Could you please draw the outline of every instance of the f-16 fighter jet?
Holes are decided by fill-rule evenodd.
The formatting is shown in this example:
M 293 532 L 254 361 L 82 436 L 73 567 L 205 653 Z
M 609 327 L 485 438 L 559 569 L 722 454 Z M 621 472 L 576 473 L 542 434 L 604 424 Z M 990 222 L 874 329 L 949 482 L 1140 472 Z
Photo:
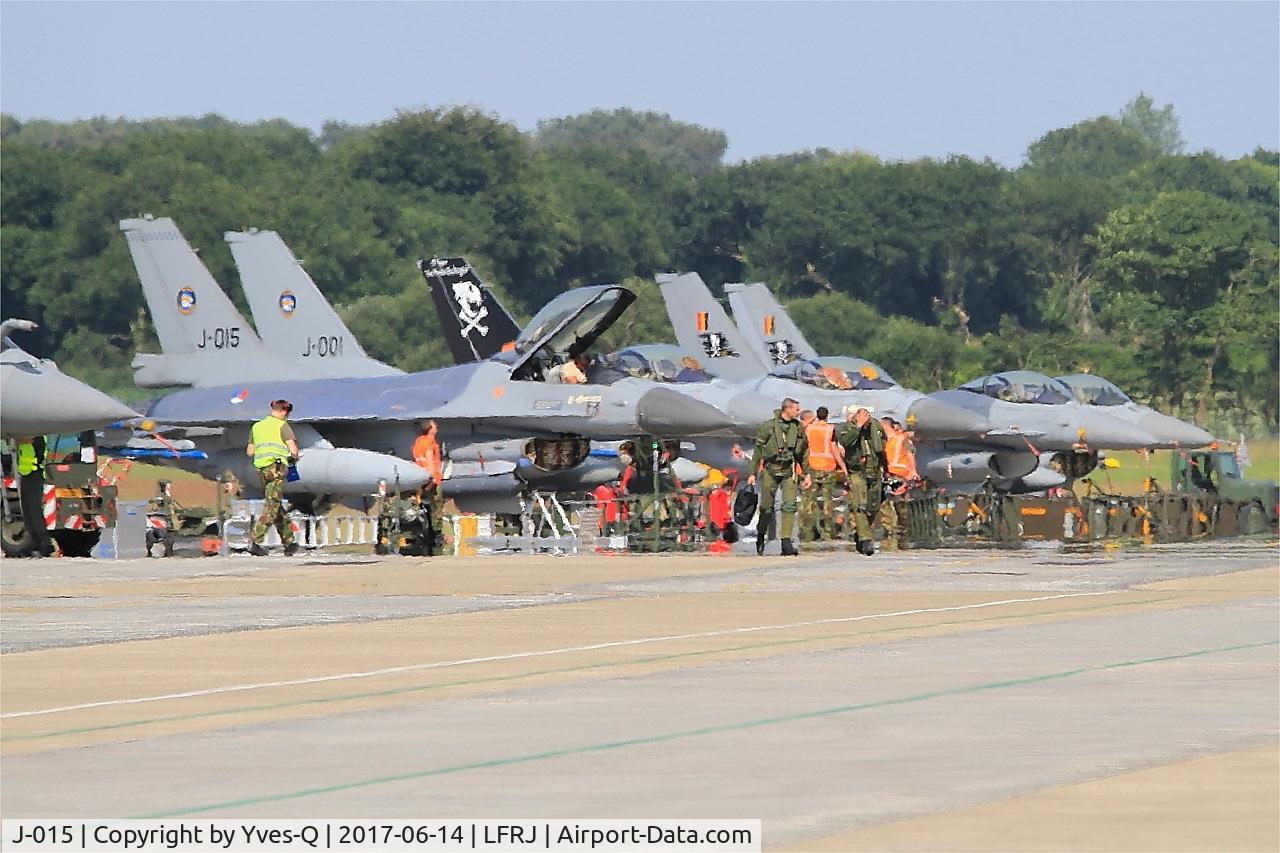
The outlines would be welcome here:
M 1193 425 L 1155 411 L 1149 407 L 1136 403 L 1116 386 L 1102 377 L 1084 373 L 1056 377 L 1057 381 L 1064 385 L 1076 402 L 1088 406 L 1097 406 L 1108 415 L 1136 425 L 1152 434 L 1158 442 L 1157 447 L 1168 448 L 1195 448 L 1205 446 L 1215 441 L 1211 434 Z
M 61 372 L 53 361 L 34 357 L 16 345 L 8 336 L 14 331 L 34 331 L 38 326 L 30 320 L 10 319 L 0 323 L 0 437 L 9 438 L 80 432 L 139 416 L 133 410 L 105 394 Z
M 1015 491 L 1036 490 L 1062 484 L 1065 479 L 1084 475 L 1097 464 L 1097 449 L 1133 449 L 1153 446 L 1155 438 L 1145 430 L 1074 404 L 1049 378 L 1027 372 L 978 379 L 955 391 L 934 392 L 929 397 L 970 411 L 988 420 L 990 428 L 984 435 L 959 442 L 917 442 L 917 463 L 921 473 L 937 484 L 979 483 L 990 477 L 999 487 Z M 760 283 L 727 285 L 726 292 L 753 351 L 769 359 L 776 371 L 802 373 L 828 361 L 817 354 L 766 286 Z M 917 425 L 917 433 L 924 439 L 934 438 Z
M 238 378 L 238 358 L 217 364 L 215 379 L 196 373 L 188 377 L 197 387 L 172 394 L 154 403 L 146 413 L 153 421 L 181 428 L 215 428 L 228 451 L 243 445 L 249 424 L 261 417 L 269 400 L 283 398 L 294 403 L 291 421 L 303 450 L 303 463 L 314 449 L 333 455 L 357 451 L 390 453 L 404 484 L 411 445 L 423 420 L 435 420 L 456 464 L 475 459 L 490 469 L 529 463 L 549 478 L 584 464 L 590 455 L 592 439 L 628 439 L 639 435 L 674 436 L 751 433 L 756 424 L 738 421 L 729 415 L 730 394 L 683 393 L 650 381 L 631 378 L 607 386 L 548 381 L 570 361 L 587 353 L 592 344 L 636 298 L 621 287 L 609 285 L 569 291 L 546 306 L 505 353 L 483 362 L 411 374 L 339 379 L 299 379 L 297 366 L 263 354 L 266 367 L 279 368 L 279 378 L 264 379 L 265 368 L 253 369 L 251 381 Z M 525 481 L 512 472 L 484 480 L 485 494 L 515 494 Z M 168 300 L 144 287 L 153 311 L 167 308 Z M 191 316 L 200 310 L 198 302 L 182 302 L 180 293 L 174 301 Z M 127 232 L 136 220 L 121 223 Z M 745 408 L 760 408 L 753 400 Z
M 831 358 L 799 360 L 769 368 L 721 307 L 697 273 L 659 275 L 657 279 L 679 344 L 704 362 L 708 371 L 771 400 L 793 397 L 805 408 L 825 407 L 842 422 L 846 413 L 862 406 L 913 427 L 919 435 L 934 439 L 978 438 L 992 428 L 990 422 L 979 414 L 902 387 L 880 368 L 862 359 Z

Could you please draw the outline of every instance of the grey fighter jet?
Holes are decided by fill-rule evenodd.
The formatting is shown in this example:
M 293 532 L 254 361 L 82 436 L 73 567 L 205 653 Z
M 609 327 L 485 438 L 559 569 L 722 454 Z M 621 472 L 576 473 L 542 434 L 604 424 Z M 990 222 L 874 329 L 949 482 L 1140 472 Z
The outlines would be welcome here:
M 243 232 L 225 232 L 224 238 L 230 246 L 255 325 L 267 350 L 282 359 L 296 361 L 326 376 L 343 377 L 375 376 L 399 374 L 404 372 L 370 357 L 320 292 L 302 265 L 276 232 L 250 229 Z
M 311 429 L 337 447 L 391 452 L 399 457 L 407 456 L 421 420 L 435 419 L 454 460 L 485 459 L 489 465 L 521 465 L 520 459 L 549 474 L 574 468 L 590 456 L 590 439 L 623 439 L 640 435 L 673 436 L 750 433 L 756 424 L 738 423 L 726 413 L 732 400 L 724 393 L 677 391 L 653 382 L 630 377 L 607 386 L 551 383 L 545 378 L 552 366 L 585 351 L 636 298 L 621 287 L 607 285 L 570 291 L 553 300 L 533 319 L 510 351 L 483 362 L 418 373 L 381 377 L 254 382 L 178 391 L 154 403 L 147 413 L 153 420 L 177 426 L 219 426 L 229 434 L 245 432 L 271 399 L 283 397 L 295 403 L 291 422 Z M 519 489 L 518 471 L 492 478 L 491 492 L 509 494 Z
M 31 331 L 39 327 L 30 320 L 10 319 L 0 323 L 0 437 L 9 438 L 79 432 L 139 416 L 135 411 L 105 394 L 61 372 L 53 361 L 34 357 L 16 345 L 9 336 L 13 331 Z
M 990 430 L 977 440 L 937 442 L 917 428 L 924 441 L 917 443 L 917 462 L 922 474 L 939 485 L 977 484 L 990 477 L 1000 488 L 1012 491 L 1037 490 L 1063 484 L 1065 480 L 1082 475 L 1097 465 L 1097 449 L 1134 449 L 1150 446 L 1155 438 L 1146 431 L 1075 404 L 1045 376 L 1023 372 L 975 380 L 956 391 L 934 392 L 929 397 L 970 411 L 990 421 Z M 730 302 L 755 351 L 768 357 L 777 370 L 798 370 L 823 362 L 764 284 L 727 285 Z
M 1075 400 L 1082 405 L 1098 407 L 1108 415 L 1136 425 L 1152 434 L 1157 440 L 1157 448 L 1195 448 L 1205 446 L 1213 442 L 1214 438 L 1211 434 L 1189 423 L 1164 415 L 1134 401 L 1112 383 L 1101 377 L 1085 373 L 1078 373 L 1055 378 L 1064 385 Z
M 769 369 L 712 295 L 698 273 L 657 275 L 670 320 L 682 349 L 693 351 L 711 372 L 772 401 L 792 396 L 806 408 L 825 407 L 842 422 L 848 413 L 862 406 L 913 427 L 920 435 L 935 439 L 978 439 L 992 427 L 984 416 L 902 387 L 878 366 L 861 359 L 839 358 L 797 360 Z M 761 423 L 772 415 L 772 410 L 755 414 Z

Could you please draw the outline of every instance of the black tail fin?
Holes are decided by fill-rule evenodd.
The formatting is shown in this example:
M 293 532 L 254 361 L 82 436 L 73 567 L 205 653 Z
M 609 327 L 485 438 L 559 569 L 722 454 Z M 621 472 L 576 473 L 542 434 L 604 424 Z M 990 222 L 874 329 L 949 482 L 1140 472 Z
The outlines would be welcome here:
M 493 293 L 479 278 L 466 259 L 458 257 L 420 260 L 419 265 L 430 291 L 452 355 L 458 364 L 487 359 L 499 353 L 507 343 L 515 342 L 521 330 Z

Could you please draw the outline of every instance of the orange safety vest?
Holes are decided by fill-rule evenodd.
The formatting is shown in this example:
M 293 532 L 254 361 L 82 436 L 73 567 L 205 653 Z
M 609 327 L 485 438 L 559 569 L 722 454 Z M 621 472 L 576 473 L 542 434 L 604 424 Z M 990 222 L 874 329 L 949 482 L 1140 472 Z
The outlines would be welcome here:
M 919 479 L 913 454 L 910 450 L 905 432 L 898 431 L 886 434 L 885 449 L 888 472 L 895 477 L 907 481 Z
M 414 462 L 421 467 L 430 472 L 434 482 L 438 485 L 442 479 L 442 469 L 439 443 L 431 436 L 423 434 L 418 436 L 413 443 L 412 450 Z
M 808 444 L 808 465 L 811 470 L 826 472 L 835 470 L 837 466 L 835 454 L 834 426 L 825 422 L 816 420 L 806 427 L 806 436 Z
M 617 501 L 618 496 L 608 484 L 602 484 L 593 491 L 596 508 L 600 515 L 600 520 L 604 523 L 613 523 L 619 519 L 619 505 Z

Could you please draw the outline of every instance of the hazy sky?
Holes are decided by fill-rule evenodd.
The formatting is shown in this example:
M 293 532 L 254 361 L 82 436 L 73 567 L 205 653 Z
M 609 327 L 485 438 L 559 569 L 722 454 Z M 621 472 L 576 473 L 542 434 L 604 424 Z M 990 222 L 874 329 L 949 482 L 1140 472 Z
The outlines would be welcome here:
M 1047 131 L 1117 110 L 1143 89 L 1160 104 L 1173 103 L 1191 151 L 1208 148 L 1231 157 L 1280 142 L 1280 3 L 491 3 L 215 3 L 21 2 L 0 2 L 0 108 L 20 118 L 145 117 L 219 113 L 240 121 L 277 117 L 317 129 L 328 118 L 363 124 L 383 120 L 399 108 L 471 104 L 531 130 L 539 119 L 623 106 L 662 112 L 728 133 L 731 160 L 821 147 L 866 150 L 888 159 L 961 153 L 1017 166 L 1027 145 Z

